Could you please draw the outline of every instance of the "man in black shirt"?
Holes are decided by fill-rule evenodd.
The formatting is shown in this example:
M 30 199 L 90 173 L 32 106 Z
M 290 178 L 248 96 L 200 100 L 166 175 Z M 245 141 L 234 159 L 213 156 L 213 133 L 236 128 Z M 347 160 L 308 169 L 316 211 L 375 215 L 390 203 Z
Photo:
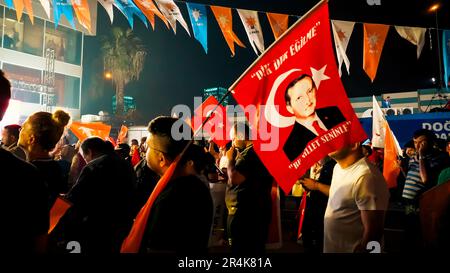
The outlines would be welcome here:
M 170 252 L 194 254 L 199 254 L 207 252 L 207 250 L 213 215 L 213 204 L 209 190 L 203 181 L 198 177 L 199 173 L 194 167 L 199 163 L 187 152 L 181 159 L 172 177 L 164 189 L 158 196 L 151 210 L 141 248 L 144 252 Z M 176 125 L 179 120 L 175 118 L 161 116 L 152 120 L 148 125 L 149 134 L 147 138 L 148 149 L 146 154 L 147 164 L 151 170 L 162 176 L 188 143 L 188 140 L 178 140 L 172 133 L 172 127 Z
M 72 227 L 74 239 L 80 242 L 82 253 L 118 253 L 122 242 L 131 227 L 133 218 L 131 206 L 132 191 L 135 177 L 131 166 L 121 159 L 108 148 L 103 140 L 97 137 L 85 139 L 80 148 L 87 163 L 83 169 L 76 183 L 67 195 L 67 199 L 74 204 L 73 205 L 71 218 L 67 219 L 69 227 Z
M 271 187 L 273 179 L 255 152 L 250 137 L 250 131 L 247 124 L 235 124 L 233 132 L 233 144 L 226 154 L 229 163 L 227 170 L 229 179 L 226 194 L 226 204 L 228 209 L 227 230 L 231 245 L 232 252 L 240 254 L 259 254 L 264 253 L 265 249 L 271 217 Z M 236 150 L 240 150 L 238 155 Z

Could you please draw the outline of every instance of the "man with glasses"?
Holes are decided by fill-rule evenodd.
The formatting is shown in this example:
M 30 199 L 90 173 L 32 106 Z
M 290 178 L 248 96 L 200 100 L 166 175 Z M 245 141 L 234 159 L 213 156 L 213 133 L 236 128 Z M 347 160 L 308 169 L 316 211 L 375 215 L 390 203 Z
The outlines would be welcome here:
M 207 252 L 209 237 L 211 230 L 213 214 L 213 204 L 209 189 L 199 177 L 201 173 L 197 165 L 201 164 L 197 155 L 189 150 L 195 148 L 193 143 L 178 163 L 178 166 L 169 182 L 156 199 L 151 211 L 146 228 L 146 232 L 141 247 L 143 251 L 148 253 L 157 252 L 170 252 L 196 254 Z M 172 133 L 176 131 L 171 129 L 179 123 L 186 125 L 175 117 L 161 116 L 151 120 L 148 126 L 147 149 L 146 158 L 148 167 L 160 176 L 163 176 L 170 166 L 188 143 L 189 139 L 179 139 Z M 182 127 L 190 129 L 187 125 Z

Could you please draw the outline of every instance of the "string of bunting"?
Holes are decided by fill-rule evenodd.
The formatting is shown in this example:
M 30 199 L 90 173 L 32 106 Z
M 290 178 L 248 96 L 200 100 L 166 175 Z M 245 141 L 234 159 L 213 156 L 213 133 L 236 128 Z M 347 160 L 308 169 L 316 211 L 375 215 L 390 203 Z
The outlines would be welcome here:
M 241 47 L 246 47 L 233 30 L 233 8 L 170 0 L 97 0 L 107 13 L 112 24 L 114 18 L 113 7 L 117 8 L 127 19 L 132 29 L 134 27 L 134 15 L 148 28 L 147 19 L 154 30 L 155 20 L 155 15 L 169 28 L 176 34 L 176 23 L 178 22 L 191 37 L 189 28 L 179 8 L 178 4 L 185 4 L 188 12 L 194 38 L 201 44 L 207 55 L 208 49 L 208 34 L 207 30 L 208 24 L 207 5 L 209 7 L 219 26 L 226 42 L 231 52 L 231 56 L 235 56 L 235 44 Z M 350 62 L 346 54 L 346 50 L 355 24 L 363 24 L 364 32 L 363 68 L 370 79 L 374 81 L 387 34 L 391 25 L 331 20 L 336 53 L 338 60 L 340 76 L 342 72 L 342 65 L 345 64 L 347 73 L 350 74 Z M 288 29 L 289 17 L 299 17 L 296 15 L 282 14 L 250 10 L 236 9 L 246 32 L 248 40 L 256 55 L 260 55 L 265 49 L 263 32 L 259 20 L 259 14 L 262 13 L 266 15 L 276 40 Z M 75 16 L 82 27 L 92 33 L 91 15 L 89 9 L 88 0 L 39 0 L 49 18 L 52 8 L 56 27 L 58 25 L 62 16 L 66 17 L 72 27 L 75 28 Z M 425 40 L 426 28 L 399 26 L 393 26 L 400 36 L 417 46 L 417 59 L 420 57 Z M 32 23 L 34 23 L 31 0 L 4 0 L 8 8 L 16 10 L 18 20 L 20 21 L 23 13 L 27 13 Z M 448 34 L 448 30 L 443 30 L 443 42 Z M 445 43 L 443 47 L 444 59 L 447 57 Z M 446 72 L 447 67 L 443 67 Z

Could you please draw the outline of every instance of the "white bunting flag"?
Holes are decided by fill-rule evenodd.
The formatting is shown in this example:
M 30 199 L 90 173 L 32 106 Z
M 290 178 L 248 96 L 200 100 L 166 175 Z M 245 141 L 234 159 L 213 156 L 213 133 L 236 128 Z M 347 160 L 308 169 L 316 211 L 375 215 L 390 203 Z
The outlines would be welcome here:
M 350 62 L 346 54 L 346 50 L 352 33 L 354 28 L 355 23 L 353 22 L 342 21 L 332 20 L 332 27 L 336 50 L 336 54 L 338 59 L 339 71 L 339 75 L 342 76 L 342 63 L 345 63 L 347 69 L 347 73 L 350 74 L 349 70 L 350 66 Z
M 190 34 L 188 26 L 181 13 L 179 7 L 175 4 L 173 0 L 155 0 L 156 3 L 159 9 L 168 21 L 172 28 L 175 34 L 176 34 L 176 21 L 178 21 L 183 27 L 189 35 L 190 37 Z
M 50 9 L 50 0 L 40 0 L 40 2 L 46 14 L 49 19 L 51 18 Z
M 395 26 L 396 29 L 399 35 L 413 44 L 417 46 L 417 60 L 420 56 L 425 42 L 425 36 L 426 28 L 410 27 Z
M 249 40 L 252 47 L 257 55 L 265 51 L 264 42 L 261 26 L 259 20 L 257 11 L 254 11 L 238 9 L 237 11 L 244 26 Z
M 98 1 L 103 7 L 106 11 L 110 19 L 112 25 L 114 16 L 113 12 L 113 8 L 114 0 L 98 0 Z

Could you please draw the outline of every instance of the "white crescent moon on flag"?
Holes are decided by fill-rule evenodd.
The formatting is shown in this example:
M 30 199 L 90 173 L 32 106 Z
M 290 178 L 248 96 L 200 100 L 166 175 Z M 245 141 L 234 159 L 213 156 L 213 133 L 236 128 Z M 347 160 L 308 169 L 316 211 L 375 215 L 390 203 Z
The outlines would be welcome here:
M 288 116 L 290 117 L 283 116 L 278 112 L 274 104 L 275 96 L 280 85 L 290 74 L 297 71 L 301 71 L 301 69 L 292 69 L 282 74 L 275 80 L 266 103 L 264 111 L 265 117 L 268 122 L 272 125 L 277 127 L 282 128 L 288 127 L 293 125 L 295 121 L 295 116 Z

